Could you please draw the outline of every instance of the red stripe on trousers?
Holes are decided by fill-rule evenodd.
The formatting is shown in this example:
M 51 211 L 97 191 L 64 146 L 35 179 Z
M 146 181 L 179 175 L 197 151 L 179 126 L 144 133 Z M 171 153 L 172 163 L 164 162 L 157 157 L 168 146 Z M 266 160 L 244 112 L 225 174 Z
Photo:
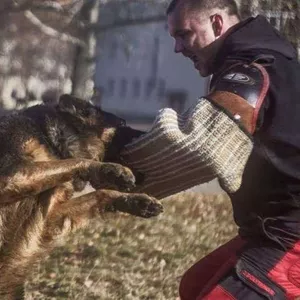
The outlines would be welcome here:
M 181 300 L 192 300 L 199 299 L 210 292 L 218 283 L 221 278 L 234 266 L 237 260 L 236 252 L 241 249 L 245 242 L 238 236 L 231 240 L 227 243 L 218 248 L 195 264 L 191 268 L 187 270 L 182 279 L 180 284 L 179 291 L 180 296 Z
M 250 281 L 263 290 L 272 296 L 276 295 L 275 294 L 275 291 L 262 282 L 262 281 L 252 274 L 251 274 L 245 270 L 244 270 L 240 273 L 243 275 Z

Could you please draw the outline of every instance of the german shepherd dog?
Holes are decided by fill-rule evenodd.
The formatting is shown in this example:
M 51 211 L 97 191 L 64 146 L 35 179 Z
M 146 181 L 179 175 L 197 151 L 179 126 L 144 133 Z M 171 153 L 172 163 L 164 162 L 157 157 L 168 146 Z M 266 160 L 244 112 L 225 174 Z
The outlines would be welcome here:
M 0 299 L 24 299 L 24 283 L 32 265 L 50 251 L 58 239 L 84 225 L 102 213 L 119 211 L 146 218 L 158 215 L 162 210 L 161 204 L 155 199 L 145 194 L 127 193 L 134 186 L 135 178 L 132 171 L 118 163 L 106 162 L 117 158 L 119 150 L 134 137 L 139 136 L 139 132 L 125 126 L 123 120 L 94 106 L 90 103 L 68 95 L 62 95 L 57 106 L 38 105 L 0 119 Z M 74 192 L 82 190 L 88 181 L 96 191 L 77 197 L 73 197 Z M 111 189 L 100 189 L 105 184 Z

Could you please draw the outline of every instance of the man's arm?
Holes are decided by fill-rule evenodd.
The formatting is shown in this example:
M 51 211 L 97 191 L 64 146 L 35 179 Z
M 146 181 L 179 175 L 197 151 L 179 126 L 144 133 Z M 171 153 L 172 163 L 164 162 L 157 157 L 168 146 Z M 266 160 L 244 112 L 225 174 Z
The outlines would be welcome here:
M 205 97 L 200 98 L 195 105 L 183 114 L 178 114 L 173 110 L 168 108 L 160 111 L 151 130 L 127 146 L 122 153 L 122 158 L 128 166 L 146 175 L 142 186 L 138 187 L 140 191 L 162 198 L 218 177 L 221 185 L 227 192 L 235 192 L 240 187 L 243 171 L 253 147 L 252 134 L 256 131 L 258 115 L 268 89 L 268 76 L 264 68 L 256 64 L 245 64 L 240 62 L 224 71 L 215 81 L 211 92 Z

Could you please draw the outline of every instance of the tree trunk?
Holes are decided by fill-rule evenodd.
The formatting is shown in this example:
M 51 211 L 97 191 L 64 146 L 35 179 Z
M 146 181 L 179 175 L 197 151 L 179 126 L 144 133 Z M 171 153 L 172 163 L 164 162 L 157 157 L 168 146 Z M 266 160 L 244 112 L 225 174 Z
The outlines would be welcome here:
M 77 20 L 77 15 L 86 0 L 59 0 L 53 1 L 31 0 L 1 0 L 4 2 L 0 6 L 0 112 L 23 108 L 43 102 L 56 103 L 60 95 L 64 93 L 71 93 L 73 89 L 73 78 L 78 47 L 82 47 L 86 42 L 82 39 L 85 35 L 82 27 Z
M 81 16 L 84 21 L 87 25 L 85 35 L 86 37 L 84 46 L 79 46 L 77 49 L 77 56 L 75 61 L 75 65 L 73 77 L 73 88 L 72 93 L 80 98 L 87 99 L 91 99 L 94 93 L 94 77 L 96 61 L 95 60 L 97 43 L 96 36 L 92 28 L 91 24 L 96 24 L 98 20 L 99 14 L 99 1 L 93 0 L 84 5 L 81 11 Z

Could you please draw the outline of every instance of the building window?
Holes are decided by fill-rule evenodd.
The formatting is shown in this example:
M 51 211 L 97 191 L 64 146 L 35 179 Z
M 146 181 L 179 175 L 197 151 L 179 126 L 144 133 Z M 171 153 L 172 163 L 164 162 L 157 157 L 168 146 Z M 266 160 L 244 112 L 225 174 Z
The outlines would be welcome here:
M 159 79 L 158 83 L 157 92 L 157 96 L 159 100 L 159 101 L 163 101 L 164 97 L 165 97 L 166 83 L 164 79 Z
M 187 93 L 184 91 L 180 91 L 170 90 L 167 94 L 167 106 L 173 109 L 178 113 L 180 113 L 184 112 L 185 107 L 187 100 Z
M 107 95 L 108 97 L 112 97 L 114 95 L 115 85 L 115 81 L 114 79 L 110 79 L 108 80 L 107 89 Z
M 118 46 L 116 41 L 112 41 L 110 52 L 110 59 L 115 59 L 117 54 L 117 48 Z
M 134 98 L 138 98 L 140 97 L 141 87 L 141 83 L 139 79 L 138 78 L 134 78 L 133 83 L 133 96 Z
M 145 96 L 148 98 L 150 98 L 155 88 L 156 84 L 156 80 L 153 78 L 151 78 L 147 80 L 145 88 Z
M 127 93 L 127 89 L 128 83 L 126 79 L 124 78 L 121 79 L 120 90 L 120 97 L 125 98 Z

